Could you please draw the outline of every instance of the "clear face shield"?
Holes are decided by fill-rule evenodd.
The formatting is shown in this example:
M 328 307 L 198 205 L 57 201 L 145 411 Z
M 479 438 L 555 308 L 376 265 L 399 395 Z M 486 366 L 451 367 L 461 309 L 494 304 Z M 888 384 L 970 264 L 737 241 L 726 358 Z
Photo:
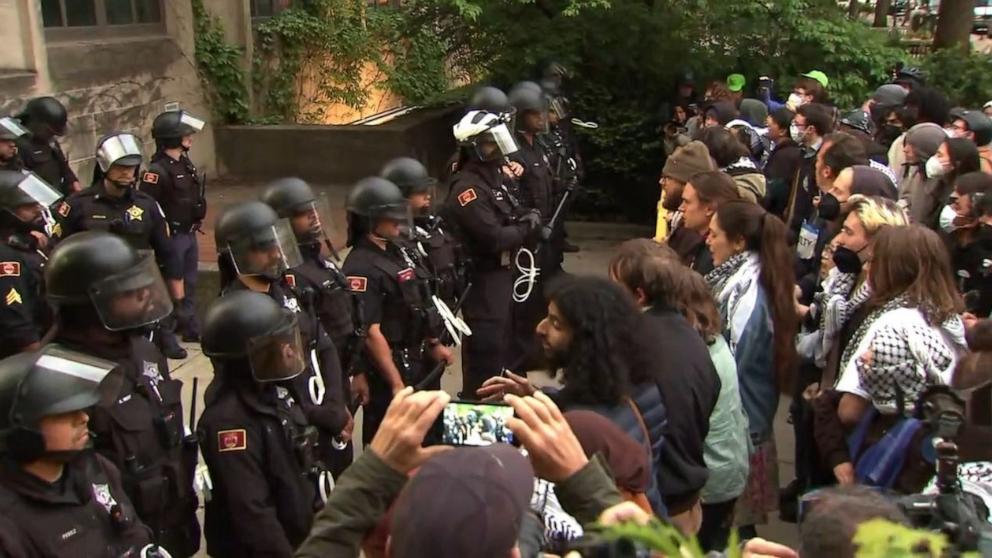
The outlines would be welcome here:
M 479 158 L 486 161 L 499 160 L 518 151 L 519 149 L 513 134 L 506 124 L 500 124 L 491 128 L 479 136 L 475 146 Z
M 271 226 L 239 237 L 229 242 L 228 246 L 237 275 L 260 275 L 273 280 L 290 268 L 300 265 L 302 259 L 292 225 L 288 219 L 280 219 Z
M 553 96 L 549 97 L 549 112 L 548 110 L 549 120 L 555 120 L 555 123 L 561 122 L 567 118 L 568 114 L 568 110 L 567 101 L 564 97 L 559 95 L 560 96 Z
M 53 407 L 45 410 L 51 415 L 83 409 L 95 405 L 108 405 L 116 399 L 121 387 L 123 378 L 117 369 L 117 363 L 66 348 L 56 344 L 45 346 L 43 353 L 34 364 L 34 373 L 46 375 L 50 378 L 58 378 L 63 387 L 62 391 L 75 394 Z M 49 392 L 54 390 L 49 386 Z
M 305 361 L 303 343 L 297 320 L 294 313 L 284 309 L 284 323 L 274 331 L 266 335 L 248 339 L 248 358 L 254 379 L 259 382 L 274 382 L 292 379 L 302 373 L 305 367 Z
M 298 241 L 303 243 L 326 240 L 333 233 L 334 225 L 329 198 L 326 194 L 322 193 L 313 201 L 296 208 L 291 219 L 292 228 Z
M 189 133 L 184 135 L 195 133 L 202 131 L 206 123 L 202 120 L 195 117 L 183 111 L 180 117 L 180 125 L 187 127 Z
M 16 196 L 18 203 L 11 211 L 22 222 L 42 228 L 50 234 L 55 222 L 50 208 L 63 196 L 34 173 L 28 172 L 25 177 L 17 186 L 18 191 Z
M 413 216 L 410 204 L 405 199 L 403 202 L 385 206 L 372 207 L 371 213 L 372 217 L 369 218 L 368 229 L 374 235 L 387 240 L 395 240 L 401 238 L 413 238 L 414 227 Z
M 96 153 L 96 158 L 101 170 L 105 173 L 114 165 L 133 167 L 140 166 L 142 159 L 142 153 L 139 140 L 133 134 L 123 133 L 106 138 L 100 145 Z
M 27 134 L 28 132 L 16 119 L 9 117 L 0 118 L 0 137 L 5 137 L 15 139 Z
M 169 294 L 153 255 L 143 253 L 139 264 L 124 272 L 109 276 L 90 288 L 90 297 L 103 324 L 108 330 L 115 331 L 134 329 L 160 321 L 172 313 L 173 305 Z

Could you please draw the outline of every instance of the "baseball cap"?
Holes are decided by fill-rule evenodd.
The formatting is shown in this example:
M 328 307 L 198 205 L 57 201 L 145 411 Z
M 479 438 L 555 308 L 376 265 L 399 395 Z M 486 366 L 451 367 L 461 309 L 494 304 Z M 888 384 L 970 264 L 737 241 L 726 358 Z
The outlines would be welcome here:
M 744 75 L 737 73 L 732 74 L 728 75 L 726 83 L 728 88 L 731 92 L 739 92 L 743 90 L 746 84 L 746 79 Z
M 522 521 L 528 508 L 535 481 L 533 469 L 528 460 L 517 449 L 505 444 L 495 444 L 487 447 L 459 448 L 445 452 L 426 462 L 408 483 L 397 499 L 392 511 L 390 548 L 392 558 L 461 558 L 467 556 L 507 556 L 516 543 Z
M 801 76 L 813 79 L 821 84 L 824 88 L 828 87 L 829 81 L 827 76 L 824 72 L 817 70 L 813 70 L 803 74 Z

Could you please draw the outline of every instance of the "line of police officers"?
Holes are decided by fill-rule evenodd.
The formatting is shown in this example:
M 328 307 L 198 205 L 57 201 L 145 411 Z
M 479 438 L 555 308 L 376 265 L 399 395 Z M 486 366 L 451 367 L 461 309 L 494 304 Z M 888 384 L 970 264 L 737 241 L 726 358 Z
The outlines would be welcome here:
M 163 112 L 152 125 L 157 150 L 144 172 L 138 138 L 117 132 L 99 140 L 93 185 L 59 201 L 75 181 L 54 136 L 65 132 L 65 110 L 52 97 L 29 102 L 25 119 L 0 119 L 0 163 L 11 170 L 0 171 L 0 283 L 3 362 L 0 371 L 0 556 L 191 556 L 199 549 L 200 529 L 195 514 L 201 495 L 205 499 L 207 551 L 213 556 L 289 556 L 303 540 L 338 475 L 350 464 L 354 411 L 364 405 L 364 442 L 371 441 L 394 393 L 406 385 L 438 389 L 442 369 L 452 361 L 451 345 L 463 341 L 464 397 L 471 398 L 482 381 L 506 368 L 521 370 L 543 302 L 541 279 L 523 304 L 513 304 L 514 254 L 525 246 L 537 253 L 544 279 L 560 270 L 563 234 L 551 217 L 569 179 L 553 161 L 572 157 L 563 127 L 547 130 L 550 85 L 517 85 L 509 96 L 485 87 L 453 130 L 459 146 L 447 199 L 438 213 L 431 206 L 436 183 L 418 161 L 404 157 L 389 162 L 379 176 L 359 180 L 346 199 L 349 253 L 342 266 L 326 232 L 331 225 L 328 200 L 297 178 L 271 182 L 259 199 L 226 207 L 214 226 L 222 291 L 207 311 L 201 333 L 193 313 L 198 229 L 206 213 L 204 184 L 186 153 L 203 122 L 182 111 Z M 161 341 L 176 329 L 189 341 L 198 340 L 215 369 L 198 426 L 184 420 L 180 383 L 170 376 L 166 355 L 179 344 Z M 19 163 L 6 142 L 44 147 Z M 47 180 L 29 170 L 41 159 L 46 170 L 62 169 Z M 197 465 L 199 447 L 207 467 Z

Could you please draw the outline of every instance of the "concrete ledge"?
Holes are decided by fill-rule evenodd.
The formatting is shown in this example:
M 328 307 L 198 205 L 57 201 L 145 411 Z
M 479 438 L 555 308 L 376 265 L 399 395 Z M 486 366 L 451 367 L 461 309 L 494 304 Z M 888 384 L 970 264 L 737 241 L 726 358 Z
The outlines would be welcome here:
M 298 176 L 312 182 L 347 184 L 377 173 L 388 160 L 398 156 L 412 156 L 422 161 L 436 177 L 456 149 L 450 130 L 461 111 L 461 106 L 419 110 L 377 126 L 282 125 L 268 126 L 235 126 L 217 127 L 215 131 L 217 160 L 223 174 L 245 180 L 262 181 L 284 176 Z

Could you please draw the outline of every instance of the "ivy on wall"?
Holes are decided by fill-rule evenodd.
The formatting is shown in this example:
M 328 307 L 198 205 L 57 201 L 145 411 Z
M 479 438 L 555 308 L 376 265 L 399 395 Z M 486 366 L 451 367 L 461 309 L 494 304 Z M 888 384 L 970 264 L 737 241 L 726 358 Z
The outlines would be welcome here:
M 216 119 L 223 123 L 232 124 L 245 122 L 249 116 L 248 93 L 241 64 L 242 49 L 226 43 L 222 26 L 217 18 L 207 11 L 202 0 L 192 0 L 194 23 L 195 56 L 197 69 L 206 90 L 208 98 Z

